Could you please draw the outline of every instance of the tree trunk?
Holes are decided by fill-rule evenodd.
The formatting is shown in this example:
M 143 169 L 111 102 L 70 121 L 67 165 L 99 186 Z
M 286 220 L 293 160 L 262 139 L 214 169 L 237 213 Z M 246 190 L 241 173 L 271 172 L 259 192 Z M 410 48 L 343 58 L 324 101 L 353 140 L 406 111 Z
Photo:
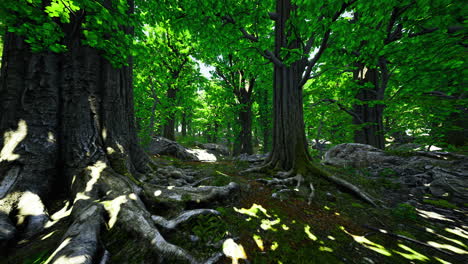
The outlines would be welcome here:
M 69 263 L 80 264 L 105 263 L 109 255 L 112 263 L 134 263 L 137 259 L 144 263 L 174 263 L 174 259 L 192 263 L 201 263 L 186 251 L 166 241 L 154 223 L 162 217 L 152 215 L 148 210 L 152 204 L 164 203 L 184 209 L 189 204 L 205 204 L 212 199 L 222 200 L 232 195 L 231 190 L 237 189 L 235 183 L 225 187 L 177 187 L 155 198 L 154 192 L 169 188 L 142 182 L 148 176 L 158 183 L 161 179 L 150 173 L 154 165 L 137 144 L 133 107 L 132 66 L 115 68 L 99 54 L 103 52 L 82 44 L 80 31 L 83 12 L 77 12 L 70 24 L 62 25 L 69 51 L 61 54 L 50 52 L 32 53 L 23 38 L 12 33 L 6 33 L 0 77 L 0 184 L 0 251 L 0 259 L 4 259 L 14 252 L 6 246 L 18 247 L 13 243 L 21 240 L 49 236 L 50 226 L 56 219 L 50 219 L 48 210 L 63 198 L 62 204 L 70 203 L 62 209 L 71 211 L 70 216 L 62 216 L 61 223 L 68 227 L 49 259 L 48 264 Z M 197 210 L 184 212 L 193 215 L 209 213 L 214 210 Z M 217 254 L 204 263 L 214 263 L 221 255 Z M 12 258 L 5 262 L 16 263 L 25 259 Z
M 384 105 L 380 104 L 373 104 L 373 101 L 378 100 L 384 96 L 378 96 L 382 93 L 379 90 L 378 75 L 379 73 L 377 69 L 369 69 L 361 64 L 356 72 L 354 72 L 354 78 L 362 88 L 360 89 L 355 97 L 361 103 L 353 105 L 353 113 L 357 114 L 353 118 L 353 124 L 361 125 L 360 129 L 354 131 L 354 142 L 371 145 L 384 150 L 385 144 L 383 121 L 383 115 Z
M 249 154 L 253 154 L 252 137 L 252 93 L 255 83 L 255 78 L 249 79 L 251 80 L 243 79 L 244 86 L 237 90 L 235 90 L 235 94 L 239 102 L 242 106 L 239 111 L 239 115 L 238 120 L 241 129 L 238 136 L 236 140 L 236 145 L 234 155 L 236 156 L 243 153 Z
M 163 129 L 163 137 L 164 137 L 171 140 L 175 140 L 175 102 L 177 93 L 177 89 L 172 87 L 168 89 L 167 94 L 167 100 L 169 100 L 169 109 L 166 109 L 168 118 L 167 116 L 166 122 Z
M 153 103 L 151 108 L 150 119 L 148 129 L 148 134 L 151 138 L 156 135 L 156 130 L 154 126 L 155 122 L 156 114 L 156 108 L 159 102 L 158 98 L 157 97 L 153 97 Z
M 275 168 L 288 171 L 292 169 L 301 171 L 310 161 L 310 157 L 307 148 L 303 115 L 302 86 L 299 85 L 304 71 L 305 65 L 303 61 L 296 61 L 289 65 L 284 64 L 280 65 L 275 64 L 274 69 L 274 85 L 273 108 L 273 140 L 272 151 L 266 162 Z M 287 20 L 289 19 L 292 6 L 290 0 L 277 0 L 276 12 L 278 15 L 275 26 L 275 54 L 279 59 L 282 48 L 295 49 L 300 47 L 300 43 L 298 39 L 290 41 L 290 32 L 287 31 Z
M 187 136 L 187 116 L 185 112 L 182 113 L 181 128 L 181 133 L 183 137 Z

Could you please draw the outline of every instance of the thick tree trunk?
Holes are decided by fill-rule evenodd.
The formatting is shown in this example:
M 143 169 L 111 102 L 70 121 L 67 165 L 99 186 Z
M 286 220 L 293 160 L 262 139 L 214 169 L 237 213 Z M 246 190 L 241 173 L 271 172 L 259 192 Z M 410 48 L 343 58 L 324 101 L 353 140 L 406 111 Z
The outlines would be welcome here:
M 381 149 L 384 149 L 385 145 L 383 118 L 384 105 L 380 104 L 373 104 L 373 101 L 383 98 L 379 90 L 378 75 L 379 73 L 377 69 L 369 69 L 363 65 L 360 65 L 359 69 L 354 74 L 354 78 L 362 87 L 354 97 L 361 102 L 354 105 L 352 111 L 356 114 L 353 119 L 353 124 L 361 125 L 360 129 L 354 131 L 354 142 L 359 143 L 368 144 Z
M 299 85 L 304 71 L 305 64 L 301 61 L 297 61 L 289 65 L 284 64 L 280 65 L 275 64 L 274 69 L 274 85 L 273 108 L 273 139 L 272 152 L 266 161 L 275 168 L 287 171 L 293 169 L 297 169 L 301 170 L 310 162 L 310 157 L 307 148 L 303 115 L 302 86 Z M 275 25 L 275 55 L 280 58 L 280 53 L 283 48 L 293 49 L 300 48 L 299 40 L 289 40 L 290 34 L 287 28 L 287 20 L 289 19 L 292 6 L 290 0 L 277 0 L 277 10 L 278 18 Z
M 131 67 L 114 68 L 96 49 L 81 44 L 80 34 L 74 34 L 81 25 L 73 21 L 63 27 L 68 46 L 67 53 L 58 54 L 50 52 L 32 53 L 23 38 L 11 33 L 6 34 L 0 80 L 0 199 L 0 251 L 20 239 L 29 239 L 55 223 L 47 210 L 60 194 L 65 194 L 70 205 L 63 209 L 72 210 L 69 218 L 62 223 L 70 224 L 47 263 L 69 263 L 80 264 L 103 263 L 110 253 L 112 263 L 135 263 L 136 258 L 143 263 L 174 263 L 173 259 L 191 263 L 201 263 L 186 251 L 166 241 L 154 224 L 160 223 L 161 216 L 152 216 L 147 205 L 164 203 L 185 209 L 186 204 L 206 203 L 214 199 L 222 200 L 238 187 L 234 184 L 224 187 L 184 187 L 172 189 L 143 182 L 146 177 L 151 177 L 156 182 L 163 181 L 151 172 L 154 165 L 137 144 L 133 106 L 132 76 Z M 197 210 L 184 212 L 183 216 L 210 213 L 214 210 Z M 221 255 L 216 255 L 204 263 L 214 263 Z M 160 195 L 153 194 L 160 189 L 169 191 Z M 83 21 L 78 12 L 72 20 Z M 3 258 L 12 252 L 0 252 Z M 180 199 L 188 192 L 189 199 Z M 20 263 L 21 259 L 15 259 L 12 263 Z M 133 242 L 122 241 L 133 238 Z

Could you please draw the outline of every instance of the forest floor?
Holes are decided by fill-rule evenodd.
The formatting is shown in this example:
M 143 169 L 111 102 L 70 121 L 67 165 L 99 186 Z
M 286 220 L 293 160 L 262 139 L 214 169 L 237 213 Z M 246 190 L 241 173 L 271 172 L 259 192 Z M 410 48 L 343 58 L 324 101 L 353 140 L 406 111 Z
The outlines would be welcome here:
M 212 252 L 204 250 L 201 245 L 209 244 L 226 237 L 234 237 L 236 242 L 242 245 L 250 262 L 254 264 L 271 263 L 293 264 L 298 263 L 465 263 L 468 252 L 468 228 L 466 222 L 466 208 L 461 208 L 447 201 L 426 197 L 412 206 L 398 199 L 408 195 L 399 195 L 401 188 L 384 177 L 378 180 L 370 180 L 353 170 L 334 170 L 342 177 L 359 186 L 384 203 L 384 207 L 374 208 L 337 189 L 335 185 L 319 180 L 315 183 L 316 195 L 310 206 L 301 195 L 293 195 L 282 201 L 271 197 L 274 190 L 256 180 L 266 176 L 261 174 L 242 175 L 238 173 L 250 165 L 246 162 L 222 161 L 206 163 L 202 162 L 184 162 L 160 156 L 159 161 L 183 169 L 197 171 L 200 177 L 213 177 L 204 185 L 224 185 L 232 181 L 241 184 L 241 194 L 228 205 L 216 208 L 222 216 L 201 216 L 185 226 L 185 232 L 193 234 L 195 239 L 200 239 L 201 243 L 195 243 L 186 240 L 186 236 L 173 236 L 171 241 L 188 249 L 196 255 L 207 256 Z M 222 263 L 232 263 L 227 257 Z
M 239 172 L 249 167 L 249 163 L 228 160 L 213 162 L 187 162 L 164 156 L 154 156 L 155 162 L 161 166 L 172 166 L 184 171 L 191 171 L 195 178 L 202 179 L 211 177 L 202 184 L 221 186 L 233 181 L 241 185 L 240 195 L 212 205 L 221 215 L 201 215 L 191 221 L 184 224 L 174 232 L 164 235 L 169 241 L 190 251 L 193 255 L 203 259 L 220 250 L 219 242 L 226 238 L 232 238 L 244 248 L 248 261 L 242 260 L 238 263 L 266 264 L 355 263 L 465 263 L 468 252 L 468 228 L 466 222 L 466 207 L 430 197 L 418 200 L 413 199 L 412 205 L 406 204 L 404 190 L 384 176 L 377 180 L 367 178 L 355 170 L 328 168 L 347 180 L 359 186 L 376 198 L 382 201 L 382 207 L 375 208 L 338 189 L 334 184 L 318 179 L 315 183 L 316 194 L 311 204 L 307 204 L 307 197 L 294 192 L 282 200 L 271 197 L 275 190 L 256 180 L 267 177 L 265 174 L 253 174 L 241 175 Z M 38 236 L 30 241 L 19 242 L 14 253 L 0 263 L 20 263 L 31 264 L 42 263 L 63 235 L 69 225 L 66 221 L 57 225 L 45 235 Z M 231 259 L 225 257 L 220 263 L 231 263 Z M 57 203 L 56 208 L 64 206 Z

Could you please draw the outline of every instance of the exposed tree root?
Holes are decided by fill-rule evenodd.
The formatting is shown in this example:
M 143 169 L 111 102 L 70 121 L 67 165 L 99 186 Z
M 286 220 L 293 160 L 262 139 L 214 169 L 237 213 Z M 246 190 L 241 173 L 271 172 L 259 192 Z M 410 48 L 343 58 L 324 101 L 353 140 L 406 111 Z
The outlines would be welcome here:
M 113 259 L 112 252 L 104 248 L 107 242 L 102 240 L 102 233 L 120 232 L 123 237 L 136 237 L 135 246 L 145 256 L 153 256 L 154 263 L 215 263 L 224 255 L 219 252 L 204 260 L 197 259 L 184 249 L 166 241 L 156 226 L 173 230 L 180 224 L 188 221 L 194 217 L 204 214 L 219 214 L 216 210 L 208 209 L 183 210 L 187 203 L 202 204 L 215 200 L 224 200 L 234 194 L 240 187 L 234 183 L 220 187 L 210 186 L 194 187 L 189 185 L 180 187 L 135 183 L 135 180 L 114 172 L 105 161 L 99 161 L 79 171 L 71 189 L 75 196 L 71 215 L 72 223 L 62 238 L 60 244 L 48 259 L 46 263 L 63 264 L 79 264 L 105 263 Z M 17 229 L 11 219 L 11 212 L 15 211 L 19 222 L 24 222 L 25 230 L 20 236 L 30 236 L 42 231 L 49 219 L 47 211 L 38 195 L 28 192 L 21 193 L 17 192 L 11 193 L 7 190 L 0 202 L 3 206 L 0 215 L 0 241 L 5 243 L 14 238 Z M 179 212 L 178 216 L 170 220 L 150 212 L 145 203 L 151 208 L 157 208 L 161 205 L 176 208 Z M 192 180 L 181 173 L 172 175 L 175 178 L 179 177 L 185 182 Z M 130 258 L 126 263 L 133 263 Z M 103 230 L 104 225 L 107 230 Z
M 166 218 L 160 216 L 154 215 L 152 217 L 154 223 L 166 229 L 172 229 L 176 228 L 179 224 L 187 222 L 190 219 L 199 215 L 203 215 L 212 214 L 217 215 L 221 214 L 217 211 L 212 209 L 197 209 L 193 210 L 189 210 L 184 212 L 178 216 L 171 220 L 167 220 Z
M 376 207 L 377 207 L 377 204 L 375 203 L 373 198 L 372 198 L 367 194 L 356 186 L 350 183 L 345 180 L 335 176 L 331 175 L 326 175 L 327 179 L 340 186 L 346 189 L 360 198 L 366 202 Z
M 305 168 L 293 168 L 287 171 L 281 171 L 277 173 L 275 178 L 269 180 L 263 179 L 258 179 L 257 181 L 264 183 L 268 185 L 273 185 L 284 190 L 284 185 L 290 185 L 297 181 L 295 189 L 298 189 L 304 181 L 309 184 L 310 192 L 308 198 L 309 205 L 315 195 L 315 189 L 309 178 L 310 174 L 323 177 L 346 190 L 366 202 L 374 206 L 378 206 L 373 199 L 367 194 L 356 186 L 336 176 L 332 175 L 328 172 L 320 168 L 314 166 L 309 162 L 305 164 Z M 259 167 L 255 167 L 245 170 L 244 173 L 255 172 L 265 172 L 273 169 L 272 163 L 270 162 Z M 299 171 L 300 171 L 309 177 L 304 177 Z M 275 195 L 279 197 L 280 192 Z

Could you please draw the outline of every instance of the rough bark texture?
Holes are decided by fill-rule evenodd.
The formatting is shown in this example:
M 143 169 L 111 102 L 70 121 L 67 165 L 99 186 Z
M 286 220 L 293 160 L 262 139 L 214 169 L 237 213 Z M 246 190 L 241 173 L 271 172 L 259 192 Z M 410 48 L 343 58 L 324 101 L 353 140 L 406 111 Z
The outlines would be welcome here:
M 242 106 L 239 112 L 238 122 L 241 127 L 241 129 L 236 140 L 234 150 L 234 156 L 244 153 L 249 154 L 253 154 L 252 133 L 252 92 L 254 87 L 255 81 L 254 77 L 249 80 L 243 79 L 243 85 L 239 89 L 235 89 L 235 94 L 239 102 Z
M 354 97 L 361 102 L 354 105 L 352 112 L 356 114 L 353 119 L 353 124 L 362 125 L 360 129 L 354 131 L 354 142 L 371 145 L 384 150 L 385 144 L 383 118 L 384 105 L 380 104 L 373 104 L 372 101 L 384 99 L 379 83 L 379 73 L 377 69 L 370 69 L 361 64 L 358 70 L 354 74 L 354 78 L 362 87 Z
M 302 86 L 299 86 L 305 66 L 304 62 L 301 60 L 288 65 L 279 65 L 275 64 L 274 69 L 273 126 L 273 139 L 272 152 L 266 162 L 278 169 L 285 170 L 302 167 L 303 164 L 309 163 L 310 159 L 307 149 L 303 116 Z M 299 40 L 289 41 L 290 33 L 287 29 L 287 20 L 289 19 L 292 8 L 291 2 L 287 0 L 278 0 L 276 13 L 279 15 L 275 25 L 275 56 L 280 57 L 281 48 L 295 49 L 300 47 Z
M 175 141 L 175 109 L 174 111 L 175 106 L 175 102 L 177 93 L 177 89 L 172 87 L 167 90 L 166 96 L 170 103 L 170 109 L 167 109 L 168 113 L 168 117 L 164 126 L 163 133 L 163 137 Z
M 146 177 L 153 177 L 154 182 L 163 182 L 153 171 L 154 165 L 137 143 L 133 105 L 132 76 L 131 67 L 114 68 L 96 49 L 81 44 L 80 26 L 84 13 L 79 12 L 70 23 L 62 26 L 69 49 L 66 53 L 58 54 L 50 52 L 32 53 L 23 38 L 12 33 L 6 33 L 0 80 L 0 133 L 3 137 L 0 141 L 0 244 L 2 251 L 7 244 L 30 238 L 46 230 L 56 219 L 47 212 L 51 204 L 64 197 L 69 201 L 70 225 L 47 263 L 105 263 L 105 259 L 110 258 L 113 263 L 176 263 L 175 260 L 192 263 L 200 263 L 186 251 L 167 242 L 156 227 L 149 208 L 158 208 L 157 201 L 151 201 L 141 187 Z M 168 191 L 157 195 L 153 191 L 151 195 L 184 211 L 184 205 L 180 198 L 188 191 L 202 201 L 218 197 L 230 196 L 237 187 L 232 185 L 224 187 L 193 187 L 181 176 L 180 183 L 189 186 L 180 190 Z M 213 263 L 221 256 L 217 254 L 203 263 Z M 206 212 L 202 210 L 193 212 L 189 215 Z M 12 263 L 22 263 L 22 259 L 17 259 Z M 166 185 L 155 187 L 168 189 Z M 146 204 L 139 196 L 145 197 Z

